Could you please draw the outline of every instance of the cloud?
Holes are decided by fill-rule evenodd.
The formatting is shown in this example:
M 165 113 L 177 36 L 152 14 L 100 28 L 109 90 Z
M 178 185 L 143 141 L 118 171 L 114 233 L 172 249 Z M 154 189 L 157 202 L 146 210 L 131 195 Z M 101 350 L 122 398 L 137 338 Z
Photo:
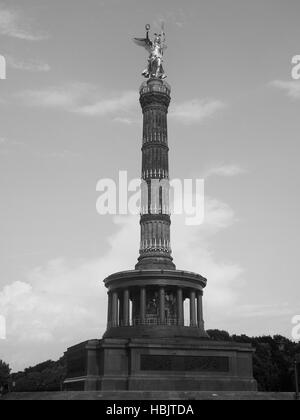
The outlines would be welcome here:
M 122 117 L 117 117 L 113 119 L 115 120 L 114 121 L 118 123 L 127 125 L 131 125 L 138 121 L 137 119 Z
M 217 315 L 226 307 L 228 307 L 237 301 L 243 272 L 243 268 L 238 264 L 231 262 L 223 261 L 216 257 L 212 250 L 211 243 L 213 236 L 222 230 L 228 228 L 234 224 L 236 220 L 235 214 L 229 205 L 213 198 L 205 197 L 205 213 L 204 224 L 197 226 L 185 226 L 183 216 L 172 216 L 172 241 L 175 260 L 178 268 L 197 272 L 208 278 L 208 285 L 205 295 L 205 302 L 211 314 Z
M 176 120 L 185 124 L 202 123 L 206 119 L 211 117 L 217 112 L 225 108 L 226 106 L 222 101 L 218 100 L 212 100 L 204 99 L 202 100 L 196 99 L 187 101 L 180 104 L 174 105 L 170 113 L 170 117 L 176 119 Z
M 9 139 L 2 137 L 0 137 L 0 154 L 4 154 L 6 156 L 12 154 L 20 153 L 29 155 L 38 159 L 49 159 L 64 160 L 69 159 L 80 158 L 80 154 L 74 151 L 66 149 L 49 151 L 42 150 L 38 150 L 34 147 L 33 147 L 28 143 L 17 140 Z
M 127 91 L 122 93 L 116 97 L 103 99 L 95 103 L 96 104 L 82 106 L 74 109 L 75 112 L 85 115 L 90 116 L 104 116 L 108 114 L 122 112 L 122 111 L 130 109 L 135 106 L 138 102 L 138 94 L 134 91 Z
M 285 91 L 288 96 L 293 99 L 300 99 L 300 81 L 286 81 L 274 80 L 276 81 L 272 81 L 270 85 L 281 90 Z
M 80 158 L 81 155 L 79 153 L 69 150 L 63 149 L 65 150 L 49 152 L 39 151 L 33 151 L 32 149 L 32 154 L 39 158 L 52 159 L 57 159 L 62 160 L 69 159 Z
M 62 87 L 50 87 L 45 89 L 37 90 L 26 90 L 18 94 L 17 96 L 22 99 L 25 104 L 31 106 L 50 108 L 55 108 L 64 109 L 69 111 L 73 111 L 75 107 L 82 98 L 90 92 L 92 88 L 89 85 L 77 83 Z
M 130 91 L 120 92 L 114 95 L 101 93 L 99 88 L 88 84 L 80 83 L 74 83 L 60 87 L 50 87 L 46 89 L 38 90 L 27 90 L 22 92 L 17 95 L 26 105 L 47 108 L 60 109 L 68 112 L 75 113 L 85 116 L 93 117 L 115 116 L 114 121 L 130 124 L 133 120 L 131 116 L 131 112 L 133 108 L 138 106 L 138 94 L 134 91 Z
M 214 167 L 206 171 L 205 178 L 207 178 L 211 176 L 217 176 L 232 177 L 241 174 L 245 173 L 245 170 L 239 166 L 234 164 L 230 164 L 232 165 L 222 165 Z
M 82 83 L 74 83 L 63 86 L 55 86 L 39 90 L 27 90 L 20 93 L 18 95 L 26 105 L 48 108 L 59 109 L 84 116 L 93 117 L 97 117 L 112 116 L 113 121 L 129 125 L 136 121 L 135 114 L 138 109 L 138 92 L 131 90 L 125 91 L 112 94 L 104 93 L 99 87 Z M 223 102 L 215 100 L 198 100 L 196 99 L 173 106 L 170 113 L 170 117 L 178 121 L 186 124 L 193 123 L 200 123 L 205 119 L 210 117 L 215 113 L 226 106 Z
M 185 10 L 184 12 L 182 8 L 178 8 L 171 11 L 168 11 L 163 14 L 159 14 L 154 20 L 153 23 L 154 27 L 160 29 L 162 25 L 162 23 L 165 23 L 177 26 L 179 28 L 183 28 L 188 22 L 188 17 Z
M 7 323 L 7 338 L 0 351 L 0 358 L 9 361 L 15 370 L 51 358 L 58 358 L 69 346 L 88 339 L 101 337 L 106 328 L 107 304 L 107 293 L 102 281 L 109 274 L 134 267 L 138 255 L 139 229 L 138 217 L 132 216 L 115 217 L 114 222 L 118 231 L 108 238 L 108 250 L 101 258 L 93 260 L 67 261 L 63 258 L 56 259 L 43 266 L 34 268 L 22 278 L 0 289 L 0 314 L 5 316 Z M 230 227 L 235 220 L 234 212 L 228 205 L 215 199 L 206 198 L 205 224 L 199 226 L 189 227 L 184 224 L 185 215 L 173 217 L 172 241 L 174 258 L 178 268 L 198 272 L 208 277 L 209 283 L 204 298 L 212 318 L 218 315 L 223 316 L 225 310 L 238 301 L 239 288 L 241 284 L 243 270 L 238 264 L 220 260 L 213 254 L 210 243 L 213 235 L 221 230 Z
M 0 34 L 6 36 L 28 41 L 40 41 L 48 38 L 48 35 L 34 32 L 29 21 L 26 19 L 20 11 L 9 9 L 3 6 L 5 5 L 0 5 Z
M 21 142 L 22 141 L 12 140 L 5 137 L 0 137 L 0 146 L 4 147 L 6 151 L 10 150 L 8 149 L 14 147 L 25 146 L 25 143 Z
M 115 218 L 115 224 L 119 227 L 118 232 L 108 240 L 110 247 L 108 253 L 98 260 L 82 261 L 67 261 L 62 258 L 51 261 L 43 267 L 37 267 L 29 272 L 24 278 L 7 285 L 0 290 L 0 314 L 6 317 L 7 324 L 7 340 L 0 350 L 0 357 L 10 361 L 15 370 L 34 363 L 42 358 L 59 357 L 68 346 L 87 339 L 100 337 L 105 330 L 106 318 L 107 292 L 102 282 L 107 275 L 134 265 L 138 249 L 138 218 L 123 218 Z M 22 348 L 22 354 L 20 358 L 19 348 Z
M 280 317 L 288 315 L 288 316 L 292 317 L 293 314 L 296 313 L 296 309 L 294 309 L 286 302 L 280 302 L 282 303 L 277 303 L 269 305 L 263 304 L 252 304 L 237 306 L 232 312 L 233 314 L 237 312 L 239 313 L 239 316 L 246 318 L 251 318 Z
M 33 72 L 49 72 L 51 69 L 49 65 L 48 64 L 38 60 L 31 60 L 27 61 L 19 60 L 13 57 L 9 56 L 10 57 L 5 57 L 7 58 L 7 62 L 10 67 L 17 70 Z

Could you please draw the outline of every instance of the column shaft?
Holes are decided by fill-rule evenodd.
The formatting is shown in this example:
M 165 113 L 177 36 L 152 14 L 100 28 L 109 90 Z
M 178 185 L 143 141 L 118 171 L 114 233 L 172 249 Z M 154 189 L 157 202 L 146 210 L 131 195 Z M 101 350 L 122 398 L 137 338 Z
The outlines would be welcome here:
M 177 310 L 178 324 L 179 326 L 183 326 L 184 324 L 184 314 L 183 297 L 183 293 L 181 288 L 178 288 L 177 291 Z
M 160 315 L 160 322 L 161 324 L 165 324 L 165 290 L 164 288 L 160 288 L 159 293 L 159 297 Z
M 123 298 L 122 294 L 120 294 L 118 300 L 118 314 L 119 318 L 118 320 L 119 324 L 117 325 L 122 326 L 123 324 Z
M 115 292 L 113 292 L 112 297 L 112 326 L 115 327 L 118 325 L 118 294 Z
M 190 294 L 190 325 L 191 327 L 195 327 L 197 325 L 196 318 L 196 309 L 195 300 L 196 294 L 195 296 L 195 291 L 191 291 Z
M 108 307 L 107 324 L 108 328 L 110 328 L 112 323 L 112 296 L 111 292 L 108 292 Z
M 198 293 L 197 296 L 197 313 L 198 327 L 204 329 L 203 309 L 203 302 L 202 293 Z
M 145 288 L 141 288 L 140 291 L 140 322 L 141 324 L 145 324 L 146 310 L 146 290 Z
M 128 326 L 129 324 L 129 290 L 127 289 L 125 289 L 123 293 L 123 324 L 124 326 Z

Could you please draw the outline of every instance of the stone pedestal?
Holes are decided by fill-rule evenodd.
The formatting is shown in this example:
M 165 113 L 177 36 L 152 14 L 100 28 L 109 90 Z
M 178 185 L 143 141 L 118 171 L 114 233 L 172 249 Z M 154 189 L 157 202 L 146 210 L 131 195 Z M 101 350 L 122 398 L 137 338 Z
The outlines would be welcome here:
M 188 338 L 184 340 L 180 339 L 154 339 L 140 338 L 128 339 L 109 338 L 93 342 L 93 355 L 91 355 L 90 342 L 68 349 L 66 353 L 69 367 L 68 376 L 64 386 L 66 390 L 141 391 L 152 391 L 156 390 L 169 391 L 257 391 L 256 381 L 252 378 L 252 349 L 250 345 L 234 343 L 216 342 L 205 339 Z M 85 366 L 78 370 L 71 367 L 80 365 L 84 362 Z

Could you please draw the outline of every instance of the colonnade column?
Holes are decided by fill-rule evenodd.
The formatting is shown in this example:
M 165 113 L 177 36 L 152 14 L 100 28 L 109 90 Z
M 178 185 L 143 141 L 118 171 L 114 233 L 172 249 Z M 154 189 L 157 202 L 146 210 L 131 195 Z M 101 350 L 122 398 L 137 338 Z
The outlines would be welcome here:
M 113 292 L 112 295 L 112 326 L 114 327 L 118 326 L 118 296 L 117 292 Z
M 177 291 L 177 312 L 178 324 L 179 326 L 183 326 L 184 324 L 184 311 L 183 296 L 183 292 L 181 288 L 178 288 Z
M 127 289 L 125 289 L 123 293 L 123 325 L 125 326 L 129 326 L 129 290 Z
M 160 317 L 160 322 L 161 324 L 165 324 L 165 290 L 162 286 L 159 290 L 159 305 L 160 311 L 159 309 Z
M 145 324 L 146 312 L 146 291 L 145 287 L 142 287 L 140 290 L 140 320 L 141 324 Z
M 111 326 L 112 320 L 112 293 L 110 292 L 108 292 L 108 313 L 107 318 L 108 328 L 112 327 Z
M 190 294 L 190 326 L 193 327 L 197 326 L 196 317 L 196 304 L 195 306 L 196 300 L 195 301 L 196 296 L 195 291 L 191 291 Z
M 204 329 L 203 309 L 203 299 L 202 292 L 198 292 L 197 297 L 197 312 L 198 328 Z

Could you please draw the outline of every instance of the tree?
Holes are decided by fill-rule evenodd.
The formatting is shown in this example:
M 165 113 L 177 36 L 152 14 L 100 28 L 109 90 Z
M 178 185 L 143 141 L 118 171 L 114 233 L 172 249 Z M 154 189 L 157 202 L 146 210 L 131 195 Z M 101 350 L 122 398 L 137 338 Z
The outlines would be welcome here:
M 24 372 L 19 372 L 12 375 L 12 379 L 15 384 L 14 390 L 17 392 L 33 392 L 56 391 L 60 391 L 61 385 L 66 377 L 66 361 L 64 357 L 57 362 L 49 361 L 44 362 L 32 367 L 25 369 Z
M 215 341 L 228 341 L 228 342 L 232 341 L 232 339 L 230 335 L 227 331 L 215 330 L 208 330 L 207 332 L 210 338 Z
M 295 391 L 293 366 L 295 355 L 300 353 L 300 343 L 296 343 L 280 335 L 256 337 L 249 337 L 245 335 L 230 335 L 227 331 L 211 330 L 207 331 L 212 340 L 221 341 L 232 341 L 240 343 L 250 343 L 255 351 L 253 358 L 253 362 L 254 376 L 257 381 L 259 390 L 263 392 L 291 392 Z
M 0 360 L 0 386 L 1 392 L 6 391 L 8 391 L 8 386 L 10 375 L 10 370 L 11 372 L 9 365 L 4 362 L 5 361 Z

